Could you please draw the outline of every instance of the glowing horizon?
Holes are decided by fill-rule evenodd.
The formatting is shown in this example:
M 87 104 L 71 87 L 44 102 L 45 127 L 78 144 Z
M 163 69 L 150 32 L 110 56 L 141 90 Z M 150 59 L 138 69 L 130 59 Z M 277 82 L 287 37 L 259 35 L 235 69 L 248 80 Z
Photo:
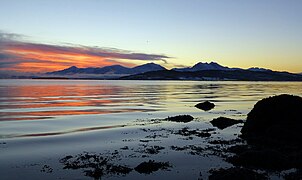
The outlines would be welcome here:
M 193 0 L 188 2 L 180 0 L 161 0 L 143 1 L 139 0 L 123 1 L 112 1 L 100 0 L 96 1 L 66 0 L 55 1 L 47 0 L 40 1 L 36 0 L 11 0 L 0 2 L 1 9 L 0 14 L 0 70 L 5 71 L 29 72 L 50 71 L 62 69 L 70 66 L 87 67 L 91 66 L 96 67 L 119 64 L 131 67 L 149 62 L 155 62 L 168 68 L 194 65 L 198 62 L 209 62 L 213 61 L 225 66 L 243 68 L 257 67 L 271 69 L 277 71 L 286 71 L 296 73 L 302 73 L 302 20 L 302 1 L 298 0 L 285 1 L 277 0 L 232 1 L 228 0 Z
M 32 43 L 9 39 L 2 38 L 0 41 L 1 52 L 0 50 L 1 59 L 0 63 L 1 65 L 0 70 L 5 71 L 30 72 L 40 72 L 60 70 L 71 66 L 84 67 L 100 67 L 118 64 L 125 66 L 134 66 L 137 64 L 130 61 L 159 61 L 166 62 L 167 57 L 169 56 L 153 54 L 136 53 L 124 50 L 114 49 L 106 49 L 97 47 L 79 46 L 68 46 Z

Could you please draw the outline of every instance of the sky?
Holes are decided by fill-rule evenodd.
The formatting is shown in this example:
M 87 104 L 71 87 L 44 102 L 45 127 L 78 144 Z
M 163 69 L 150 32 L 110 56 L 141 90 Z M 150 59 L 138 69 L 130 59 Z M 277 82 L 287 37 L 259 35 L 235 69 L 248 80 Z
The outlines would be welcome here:
M 257 67 L 267 68 L 279 71 L 302 72 L 302 0 L 294 0 L 177 0 L 0 0 L 0 71 L 37 72 L 63 69 L 74 65 L 80 67 L 100 67 L 115 64 L 119 64 L 131 67 L 150 62 L 158 63 L 168 68 L 176 67 L 191 66 L 199 62 L 209 62 L 213 61 L 225 66 L 242 68 Z

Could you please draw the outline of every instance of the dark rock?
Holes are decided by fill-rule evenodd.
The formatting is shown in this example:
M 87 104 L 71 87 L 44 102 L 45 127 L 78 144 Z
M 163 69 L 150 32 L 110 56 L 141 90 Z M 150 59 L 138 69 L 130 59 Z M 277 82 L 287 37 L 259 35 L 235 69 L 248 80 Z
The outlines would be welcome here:
M 147 174 L 149 174 L 156 171 L 161 170 L 165 170 L 172 166 L 167 162 L 155 162 L 154 160 L 150 160 L 147 162 L 143 162 L 136 167 L 134 168 L 137 172 Z
M 273 146 L 261 144 L 251 144 L 253 145 L 245 144 L 240 144 L 225 148 L 225 152 L 233 153 L 236 155 L 231 157 L 227 157 L 227 161 L 235 166 L 242 166 L 248 168 L 268 170 L 278 171 L 287 170 L 293 168 L 302 168 L 302 150 L 298 147 L 292 146 L 294 147 L 288 146 Z
M 115 164 L 113 162 L 109 162 L 117 158 L 116 154 L 111 157 L 104 157 L 100 154 L 86 153 L 82 153 L 84 154 L 79 154 L 75 156 L 70 155 L 63 158 L 59 161 L 64 165 L 63 169 L 82 169 L 85 174 L 85 176 L 87 176 L 91 177 L 95 179 L 102 179 L 100 178 L 104 176 L 115 175 L 125 175 L 131 172 L 133 169 L 126 166 Z M 49 171 L 49 167 L 43 166 L 45 167 L 41 170 Z M 114 153 L 111 154 L 115 154 L 115 151 Z
M 44 165 L 40 171 L 43 172 L 48 173 L 52 173 L 53 172 L 53 168 L 52 168 L 48 165 Z
M 208 101 L 204 101 L 206 102 L 199 103 L 195 105 L 196 108 L 201 109 L 205 111 L 208 111 L 214 108 L 215 106 L 215 104 Z
M 166 118 L 166 120 L 176 122 L 182 122 L 186 123 L 192 121 L 194 118 L 192 116 L 188 115 L 177 115 L 179 116 L 175 116 Z
M 203 138 L 209 137 L 212 135 L 210 134 L 208 129 L 204 130 L 195 129 L 191 130 L 187 127 L 185 127 L 173 133 L 175 134 L 185 136 L 192 136 L 192 135 Z
M 247 120 L 243 127 L 241 131 L 242 137 L 254 143 L 282 145 L 295 145 L 302 146 L 302 119 L 301 115 L 302 111 L 302 97 L 284 94 L 263 99 L 257 102 L 252 110 L 248 113 Z
M 240 154 L 249 150 L 250 150 L 250 147 L 247 145 L 235 145 L 233 146 L 232 146 L 226 149 L 226 151 L 232 153 L 236 154 Z
M 262 180 L 269 179 L 263 174 L 261 174 L 248 169 L 236 167 L 231 167 L 233 168 L 223 169 L 213 169 L 209 171 L 211 174 L 208 179 L 211 180 L 225 180 L 229 179 L 234 180 Z
M 239 123 L 243 123 L 243 121 L 241 120 L 236 120 L 224 117 L 220 117 L 215 119 L 214 119 L 211 121 L 210 122 L 213 126 L 218 128 L 220 129 L 224 129 L 228 127 Z
M 259 169 L 280 170 L 288 169 L 292 167 L 291 163 L 285 155 L 275 150 L 267 149 L 266 150 L 262 149 L 263 150 L 248 150 L 227 159 L 227 161 L 231 163 L 236 166 L 241 166 L 249 168 Z

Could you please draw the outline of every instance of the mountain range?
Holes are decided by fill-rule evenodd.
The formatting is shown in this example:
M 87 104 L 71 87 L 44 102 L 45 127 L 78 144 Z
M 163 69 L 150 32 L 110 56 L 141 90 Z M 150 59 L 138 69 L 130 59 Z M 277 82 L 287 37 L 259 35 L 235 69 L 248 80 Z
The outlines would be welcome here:
M 154 63 L 148 63 L 143 65 L 142 65 L 131 68 L 122 66 L 120 65 L 116 65 L 101 67 L 93 67 L 83 68 L 79 68 L 75 66 L 72 66 L 66 69 L 61 70 L 52 72 L 45 73 L 47 74 L 50 75 L 65 75 L 84 74 L 95 74 L 120 75 L 124 75 L 137 74 L 151 71 L 166 70 L 166 68 Z
M 122 77 L 119 79 L 126 80 L 196 80 L 211 81 L 215 80 L 215 81 L 219 80 L 238 81 L 302 81 L 302 75 L 285 72 L 267 71 L 255 71 L 239 69 L 240 70 L 210 70 L 192 71 L 183 71 L 167 70 L 147 72 L 139 74 Z
M 153 63 L 149 63 L 141 65 L 132 68 L 126 67 L 120 65 L 116 65 L 101 67 L 97 67 L 79 68 L 75 66 L 72 66 L 66 69 L 61 70 L 47 73 L 45 74 L 52 75 L 64 75 L 85 74 L 96 74 L 127 75 L 138 74 L 152 71 L 167 70 L 167 69 L 160 65 Z M 231 71 L 238 70 L 242 70 L 244 69 L 236 68 L 231 68 L 224 66 L 221 65 L 215 62 L 205 63 L 200 62 L 191 67 L 179 68 L 174 68 L 170 70 L 181 72 L 192 72 L 208 70 L 220 70 Z M 272 70 L 262 68 L 254 67 L 246 70 L 253 71 L 270 71 Z
M 54 77 L 76 78 L 93 79 L 120 79 L 155 80 L 239 80 L 262 81 L 302 81 L 302 75 L 285 72 L 281 72 L 273 71 L 269 69 L 254 67 L 248 69 L 234 68 L 230 68 L 219 64 L 215 62 L 205 63 L 200 62 L 191 67 L 179 68 L 175 68 L 168 70 L 162 66 L 154 63 L 149 63 L 137 66 L 132 68 L 126 67 L 120 65 L 116 65 L 101 67 L 77 68 L 79 67 L 73 66 L 69 67 L 69 68 L 57 71 L 45 73 L 45 76 Z
M 204 63 L 200 62 L 191 67 L 181 68 L 174 68 L 171 70 L 182 72 L 191 72 L 205 70 L 231 70 L 233 69 L 225 66 L 222 66 L 219 64 L 215 62 L 208 63 Z

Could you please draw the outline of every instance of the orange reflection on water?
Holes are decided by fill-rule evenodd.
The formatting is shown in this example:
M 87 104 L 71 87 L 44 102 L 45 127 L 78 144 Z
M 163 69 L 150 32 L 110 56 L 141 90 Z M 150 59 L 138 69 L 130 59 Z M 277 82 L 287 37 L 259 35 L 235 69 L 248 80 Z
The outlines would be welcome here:
M 0 109 L 15 108 L 38 108 L 57 107 L 71 107 L 90 106 L 107 106 L 113 102 L 113 100 L 91 100 L 84 98 L 71 98 L 63 100 L 59 98 L 54 99 L 52 98 L 50 99 L 46 98 L 42 98 L 40 99 L 36 99 L 40 101 L 22 101 L 22 104 L 4 105 L 0 105 Z M 115 103 L 122 102 L 119 100 L 114 100 Z
M 133 109 L 113 110 L 98 110 L 93 109 L 89 110 L 72 110 L 52 111 L 44 111 L 24 112 L 0 112 L 0 117 L 1 115 L 0 121 L 7 120 L 25 120 L 42 119 L 46 119 L 46 117 L 62 116 L 67 115 L 80 115 L 99 114 L 119 113 L 126 112 L 146 111 L 143 109 Z M 40 117 L 41 116 L 45 118 L 34 118 L 30 117 L 28 118 L 25 116 L 36 116 Z M 24 118 L 7 118 L 11 116 L 15 116 L 13 117 L 20 116 Z
M 58 85 L 30 86 L 24 85 L 8 87 L 8 90 L 1 92 L 3 97 L 9 98 L 0 103 L 1 112 L 0 113 L 0 120 L 25 120 L 42 119 L 46 117 L 50 117 L 70 115 L 104 114 L 113 113 L 143 111 L 147 110 L 140 107 L 137 107 L 133 105 L 138 100 L 128 99 L 126 96 L 120 97 L 125 90 L 118 86 L 95 86 L 82 84 L 82 85 L 68 85 L 56 84 Z M 128 107 L 121 105 L 124 103 L 132 103 L 133 107 Z

